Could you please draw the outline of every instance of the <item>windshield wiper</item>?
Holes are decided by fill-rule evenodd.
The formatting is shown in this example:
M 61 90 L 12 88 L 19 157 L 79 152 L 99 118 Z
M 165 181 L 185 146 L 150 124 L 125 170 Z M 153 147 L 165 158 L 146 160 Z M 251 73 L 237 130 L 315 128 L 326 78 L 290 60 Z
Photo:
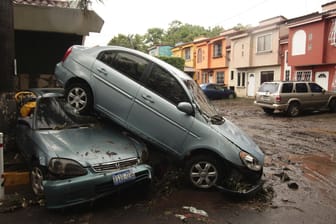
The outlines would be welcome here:
M 224 123 L 225 121 L 223 117 L 219 115 L 215 115 L 211 117 L 211 121 L 214 125 L 215 124 L 219 125 Z

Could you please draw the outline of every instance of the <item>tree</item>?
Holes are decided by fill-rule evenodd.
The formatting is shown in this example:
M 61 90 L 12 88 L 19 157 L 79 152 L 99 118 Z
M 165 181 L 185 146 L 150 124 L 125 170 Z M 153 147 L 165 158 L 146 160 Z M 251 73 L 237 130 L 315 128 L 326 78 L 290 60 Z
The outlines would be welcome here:
M 164 29 L 158 28 L 150 28 L 149 30 L 148 28 L 146 35 L 145 33 L 144 38 L 145 44 L 150 45 L 148 46 L 158 45 L 162 44 L 162 41 L 165 35 L 165 33 Z
M 108 44 L 108 45 L 112 45 L 121 46 L 134 49 L 145 52 L 147 48 L 146 47 L 144 43 L 144 37 L 138 34 L 135 35 L 131 34 L 127 35 L 127 36 L 123 34 L 117 34 L 119 35 L 113 38 L 112 38 Z

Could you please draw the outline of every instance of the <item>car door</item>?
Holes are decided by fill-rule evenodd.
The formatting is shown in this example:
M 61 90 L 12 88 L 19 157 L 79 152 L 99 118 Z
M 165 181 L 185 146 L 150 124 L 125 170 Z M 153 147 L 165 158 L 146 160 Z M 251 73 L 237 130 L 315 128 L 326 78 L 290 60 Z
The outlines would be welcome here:
M 311 91 L 312 101 L 313 101 L 312 106 L 319 108 L 327 105 L 329 96 L 323 89 L 322 87 L 315 83 L 309 83 L 309 86 Z
M 136 55 L 127 52 L 119 51 L 109 51 L 100 52 L 93 67 L 94 79 L 95 86 L 94 91 L 95 98 L 94 99 L 96 108 L 103 113 L 119 123 L 125 126 L 126 119 L 140 86 L 140 82 L 141 78 L 148 66 L 148 61 Z
M 300 100 L 301 108 L 304 109 L 310 108 L 312 105 L 312 100 L 311 93 L 309 92 L 307 84 L 304 82 L 300 83 L 296 83 L 295 88 L 295 93 L 296 91 L 295 97 L 299 99 Z
M 140 88 L 135 101 L 128 118 L 127 122 L 130 128 L 156 144 L 175 153 L 180 154 L 183 149 L 182 148 L 183 143 L 194 121 L 194 116 L 188 115 L 177 108 L 178 103 L 183 102 L 190 102 L 190 100 L 184 89 L 177 79 L 171 75 L 168 71 L 155 64 L 153 64 L 151 71 L 146 79 L 145 86 Z

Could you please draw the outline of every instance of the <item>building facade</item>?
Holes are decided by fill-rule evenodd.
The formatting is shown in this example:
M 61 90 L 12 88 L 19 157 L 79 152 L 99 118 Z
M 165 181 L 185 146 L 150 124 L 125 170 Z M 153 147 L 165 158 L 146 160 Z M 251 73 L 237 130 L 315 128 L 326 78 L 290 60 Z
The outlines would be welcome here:
M 289 20 L 288 20 L 287 24 L 289 28 L 288 47 L 288 63 L 292 68 L 290 76 L 291 80 L 303 80 L 314 81 L 321 85 L 325 90 L 336 91 L 336 1 L 322 5 L 322 12 L 318 14 L 318 12 Z

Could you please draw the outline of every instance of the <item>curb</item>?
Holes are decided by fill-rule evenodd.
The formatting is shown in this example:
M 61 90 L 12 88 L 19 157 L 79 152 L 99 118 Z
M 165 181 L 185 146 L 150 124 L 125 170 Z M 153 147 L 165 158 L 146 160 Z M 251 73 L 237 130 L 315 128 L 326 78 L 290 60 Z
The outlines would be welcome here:
M 2 184 L 0 184 L 4 187 L 7 187 L 21 185 L 25 185 L 29 184 L 30 181 L 29 172 L 4 172 L 3 174 L 3 178 L 4 180 Z

